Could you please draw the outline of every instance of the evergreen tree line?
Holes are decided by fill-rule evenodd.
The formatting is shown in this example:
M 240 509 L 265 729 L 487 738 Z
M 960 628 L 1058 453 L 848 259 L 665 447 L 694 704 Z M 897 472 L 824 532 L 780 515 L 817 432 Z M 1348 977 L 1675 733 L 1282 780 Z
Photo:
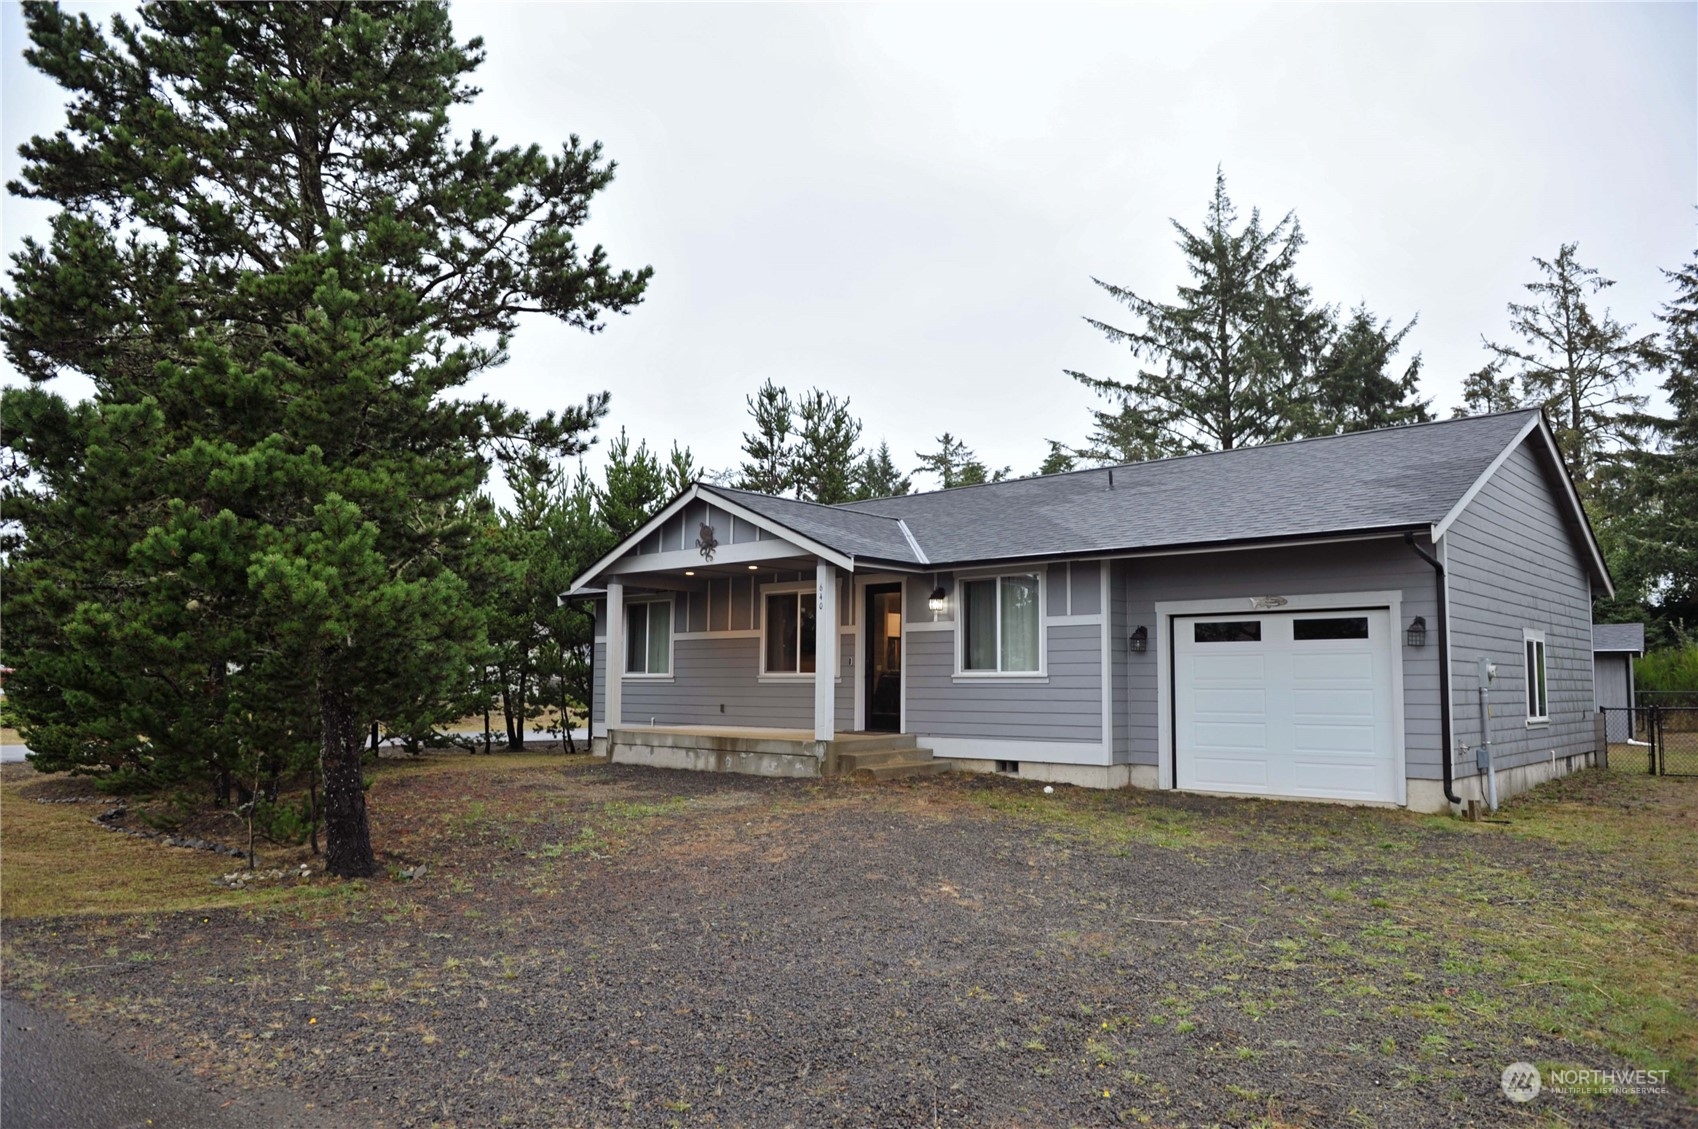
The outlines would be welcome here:
M 28 60 L 66 92 L 64 127 L 22 145 L 22 177 L 7 190 L 55 205 L 48 236 L 23 241 L 0 299 L 0 339 L 26 384 L 0 399 L 4 649 L 9 709 L 43 768 L 95 772 L 107 786 L 204 787 L 256 814 L 289 780 L 313 782 L 308 820 L 324 819 L 327 869 L 345 877 L 376 871 L 364 800 L 370 738 L 388 732 L 416 748 L 468 713 L 499 715 L 510 747 L 538 717 L 567 731 L 588 700 L 591 623 L 586 608 L 556 601 L 567 582 L 703 473 L 687 449 L 614 438 L 599 481 L 576 464 L 609 410 L 606 392 L 536 415 L 466 391 L 473 378 L 502 363 L 523 316 L 549 316 L 590 333 L 641 303 L 652 272 L 619 268 L 578 234 L 616 170 L 597 144 L 571 137 L 551 150 L 449 131 L 450 114 L 474 99 L 483 44 L 454 38 L 445 3 L 286 6 L 153 2 L 107 25 L 34 1 L 23 6 Z M 1298 279 L 1299 223 L 1239 219 L 1220 177 L 1201 230 L 1175 225 L 1191 276 L 1168 303 L 1100 282 L 1132 320 L 1090 323 L 1140 359 L 1129 380 L 1072 374 L 1107 399 L 1082 443 L 1052 442 L 1039 472 L 1427 420 L 1431 405 L 1417 396 L 1418 358 L 1396 360 L 1411 326 L 1319 303 Z M 1698 597 L 1698 261 L 1676 272 L 1659 333 L 1638 334 L 1593 305 L 1608 284 L 1564 245 L 1511 311 L 1510 338 L 1469 381 L 1465 412 L 1538 402 L 1549 410 L 1624 590 L 1616 610 L 1689 623 Z M 847 398 L 765 384 L 751 396 L 742 460 L 721 481 L 827 504 L 908 493 L 919 474 L 946 488 L 1006 478 L 951 431 L 911 461 L 869 444 Z M 1671 412 L 1648 414 L 1639 382 L 1662 373 Z M 52 389 L 63 371 L 91 379 L 93 397 L 73 403 Z M 498 470 L 512 498 L 498 507 L 483 490 Z

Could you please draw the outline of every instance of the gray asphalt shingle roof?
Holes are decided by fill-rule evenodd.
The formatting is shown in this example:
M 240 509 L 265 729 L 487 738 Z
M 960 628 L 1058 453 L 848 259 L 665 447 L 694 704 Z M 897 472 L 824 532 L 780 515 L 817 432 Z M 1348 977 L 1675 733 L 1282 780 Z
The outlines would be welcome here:
M 1630 652 L 1641 655 L 1644 651 L 1644 623 L 1632 623 L 1630 624 L 1594 624 L 1593 628 L 1594 652 Z
M 825 506 L 706 486 L 838 551 L 895 563 L 919 563 L 897 521 L 901 519 L 930 565 L 1311 536 L 1361 530 L 1420 527 L 1440 521 L 1538 412 L 1526 410 L 1010 481 L 837 506 Z

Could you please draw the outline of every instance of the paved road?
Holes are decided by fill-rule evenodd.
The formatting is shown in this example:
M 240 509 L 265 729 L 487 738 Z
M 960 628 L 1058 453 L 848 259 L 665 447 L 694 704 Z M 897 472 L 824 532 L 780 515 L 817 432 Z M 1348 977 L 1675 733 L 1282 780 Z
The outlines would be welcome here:
M 0 1002 L 0 1123 L 7 1129 L 316 1129 L 336 1122 L 307 1109 L 291 1093 L 217 1095 L 172 1077 L 166 1070 L 137 1060 L 62 1019 L 8 997 Z

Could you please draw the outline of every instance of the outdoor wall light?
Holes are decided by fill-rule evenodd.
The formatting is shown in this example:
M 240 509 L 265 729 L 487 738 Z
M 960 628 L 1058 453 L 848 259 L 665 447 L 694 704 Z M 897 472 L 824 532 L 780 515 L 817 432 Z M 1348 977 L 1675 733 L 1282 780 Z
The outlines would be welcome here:
M 1129 650 L 1134 653 L 1142 653 L 1147 650 L 1148 642 L 1148 631 L 1146 626 L 1140 625 L 1133 632 L 1128 640 Z
M 1411 623 L 1406 632 L 1406 643 L 1412 647 L 1421 647 L 1425 645 L 1427 632 L 1424 617 L 1416 616 Z
M 942 586 L 937 586 L 932 591 L 928 600 L 928 605 L 931 612 L 935 614 L 941 614 L 947 607 L 947 596 L 945 590 Z

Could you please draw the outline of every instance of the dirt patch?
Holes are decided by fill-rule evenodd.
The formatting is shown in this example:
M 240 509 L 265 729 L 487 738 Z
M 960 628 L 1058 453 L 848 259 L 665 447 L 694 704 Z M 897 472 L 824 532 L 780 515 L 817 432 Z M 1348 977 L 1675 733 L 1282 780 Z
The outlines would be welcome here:
M 1393 812 L 1124 792 L 1088 793 L 973 776 L 901 785 L 777 781 L 516 758 L 383 769 L 371 795 L 378 836 L 396 863 L 428 863 L 426 878 L 343 885 L 344 895 L 147 916 L 9 923 L 5 986 L 111 1032 L 134 1051 L 246 1086 L 282 1086 L 368 1125 L 1210 1125 L 1691 1124 L 1698 1112 L 1681 1094 L 1541 1099 L 1512 1106 L 1497 1089 L 1502 1067 L 1515 1060 L 1598 1069 L 1670 1066 L 1690 1088 L 1698 978 L 1698 914 L 1679 905 L 1680 877 L 1580 836 L 1581 824 L 1663 819 L 1689 836 L 1692 796 L 1633 790 L 1607 777 L 1570 783 L 1487 829 Z M 1630 947 L 1635 986 L 1592 946 Z

